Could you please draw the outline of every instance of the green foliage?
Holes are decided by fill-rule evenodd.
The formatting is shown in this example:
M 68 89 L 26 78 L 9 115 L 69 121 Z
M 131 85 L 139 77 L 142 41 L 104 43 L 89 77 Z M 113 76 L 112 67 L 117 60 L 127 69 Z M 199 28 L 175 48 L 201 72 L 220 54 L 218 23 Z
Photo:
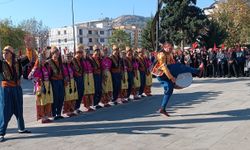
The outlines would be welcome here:
M 147 23 L 145 28 L 143 29 L 142 34 L 142 47 L 152 51 L 154 50 L 154 43 L 151 41 L 153 41 L 152 36 L 152 31 L 151 33 L 152 29 L 152 24 L 153 20 L 151 18 Z
M 165 41 L 169 41 L 175 44 L 176 45 L 180 45 L 182 41 L 188 44 L 195 42 L 198 37 L 203 34 L 206 26 L 207 18 L 201 9 L 195 6 L 196 4 L 196 0 L 163 0 L 164 4 L 160 14 L 161 20 L 161 34 L 160 39 L 161 37 L 161 42 Z
M 218 46 L 219 46 L 225 42 L 225 40 L 227 37 L 228 36 L 226 30 L 218 24 L 218 22 L 214 21 L 216 20 L 213 20 L 213 19 L 209 21 L 208 25 L 208 29 L 207 34 L 202 36 L 202 38 L 201 45 L 206 47 L 208 50 L 208 48 L 212 48 L 214 47 L 214 43 Z
M 227 0 L 227 2 L 219 4 L 212 15 L 213 19 L 217 21 L 219 25 L 223 27 L 226 31 L 229 37 L 225 40 L 226 46 L 233 46 L 237 44 L 243 44 L 249 42 L 250 28 L 250 8 L 249 1 L 243 0 Z
M 109 39 L 109 44 L 110 46 L 115 45 L 117 45 L 120 49 L 124 49 L 124 51 L 126 46 L 130 46 L 131 45 L 130 42 L 130 37 L 128 33 L 127 33 L 123 30 L 117 29 L 119 30 L 114 30 L 111 37 Z
M 20 28 L 18 28 L 12 25 L 12 22 L 9 20 L 3 20 L 1 21 L 0 22 L 0 31 L 1 49 L 3 49 L 3 47 L 7 45 L 11 45 L 12 47 L 16 49 L 20 49 L 24 47 L 24 43 L 23 38 L 24 40 L 25 32 Z

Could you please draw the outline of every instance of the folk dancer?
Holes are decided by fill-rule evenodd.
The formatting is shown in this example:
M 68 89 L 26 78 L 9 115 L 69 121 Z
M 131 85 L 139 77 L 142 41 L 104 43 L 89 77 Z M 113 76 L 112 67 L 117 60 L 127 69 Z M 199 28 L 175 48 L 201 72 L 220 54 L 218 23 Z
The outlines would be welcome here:
M 138 57 L 138 53 L 136 52 L 134 52 L 134 57 L 132 58 L 133 62 L 133 84 L 131 94 L 133 95 L 133 99 L 136 100 L 140 99 L 139 95 L 138 97 L 140 87 L 141 85 L 140 73 L 139 68 L 139 64 L 138 59 L 135 59 Z
M 121 83 L 121 88 L 120 92 L 118 96 L 118 103 L 127 103 L 128 101 L 127 97 L 128 83 L 128 78 L 127 67 L 125 61 L 126 57 L 126 53 L 127 52 L 123 51 L 121 53 L 121 76 L 122 74 Z
M 18 125 L 18 132 L 21 133 L 31 133 L 31 132 L 25 129 L 25 127 L 23 115 L 23 94 L 22 89 L 20 85 L 20 80 L 22 73 L 22 66 L 24 66 L 29 63 L 28 59 L 18 59 L 16 60 L 14 52 L 14 49 L 10 46 L 6 46 L 3 50 L 3 60 L 0 60 L 0 71 L 2 78 L 1 76 L 0 97 L 0 142 L 1 142 L 5 141 L 4 136 L 6 134 L 6 130 L 9 122 L 13 114 L 16 116 Z
M 147 96 L 152 96 L 151 93 L 152 79 L 152 75 L 150 71 L 152 67 L 152 63 L 150 59 L 149 52 L 147 51 L 145 51 L 145 56 L 144 54 L 145 59 L 144 57 L 146 69 L 146 81 L 145 85 L 144 92 L 146 95 Z
M 84 46 L 82 45 L 78 45 L 78 47 L 76 51 L 76 53 L 72 61 L 72 66 L 71 64 L 74 74 L 74 79 L 76 83 L 78 95 L 78 99 L 76 100 L 75 107 L 75 114 L 79 114 L 83 112 L 80 110 L 80 106 L 83 98 L 84 88 L 84 77 L 83 79 L 84 73 L 82 64 L 83 58 L 83 54 Z
M 41 123 L 49 123 L 53 121 L 48 118 L 52 117 L 52 110 L 53 96 L 52 87 L 50 81 L 50 77 L 51 73 L 45 64 L 45 58 L 44 53 L 40 53 L 38 56 L 38 59 L 35 64 L 33 68 L 28 77 L 31 81 L 32 78 L 34 82 L 34 90 L 36 97 L 36 104 L 37 116 L 37 120 L 41 120 Z
M 105 48 L 103 50 L 103 57 L 101 62 L 102 76 L 102 93 L 101 102 L 104 106 L 105 107 L 110 107 L 111 105 L 109 104 L 112 99 L 113 86 L 112 83 L 111 69 L 112 61 L 109 57 L 108 54 L 108 50 L 109 49 Z
M 89 51 L 88 49 L 85 49 L 83 58 L 83 62 L 84 76 L 84 94 L 82 102 L 83 103 L 86 110 L 88 112 L 94 111 L 93 107 L 94 105 L 94 95 L 95 91 L 94 80 L 93 73 L 94 69 L 91 62 Z
M 52 113 L 54 120 L 62 119 L 64 118 L 61 114 L 64 101 L 65 92 L 64 85 L 64 74 L 62 66 L 62 60 L 60 59 L 61 55 L 57 47 L 53 46 L 51 49 L 51 58 L 47 61 L 47 65 L 50 70 L 51 74 L 51 82 L 53 93 L 53 100 L 52 109 Z
M 74 79 L 74 74 L 73 70 L 72 65 L 73 54 L 69 53 L 68 53 L 64 55 L 63 72 L 64 70 L 64 82 L 65 96 L 63 110 L 63 114 L 65 114 L 69 117 L 70 117 L 77 115 L 73 112 L 75 112 L 75 105 L 77 98 L 78 100 L 78 95 L 76 83 Z
M 133 52 L 131 48 L 127 46 L 126 49 L 126 56 L 125 60 L 124 60 L 127 67 L 128 80 L 128 84 L 127 97 L 128 101 L 130 100 L 130 96 L 132 91 L 132 88 L 134 83 L 133 79 L 134 81 L 134 76 L 133 61 Z
M 115 45 L 114 44 L 112 48 L 113 52 L 112 50 L 112 55 L 110 57 L 112 61 L 111 68 L 112 81 L 113 87 L 113 97 L 112 101 L 114 105 L 118 104 L 117 101 L 119 93 L 121 89 L 121 62 L 119 54 L 119 48 Z
M 90 59 L 91 60 L 94 71 L 93 73 L 94 79 L 95 92 L 94 97 L 94 103 L 95 109 L 103 108 L 99 105 L 100 99 L 101 101 L 102 89 L 102 83 L 101 78 L 102 80 L 101 64 L 101 56 L 100 49 L 96 46 L 98 45 L 94 45 L 93 50 L 94 50 L 93 55 Z
M 146 83 L 146 66 L 144 58 L 144 49 L 140 48 L 138 48 L 138 58 L 137 56 L 139 66 L 140 78 L 140 84 L 139 93 L 139 97 L 144 97 L 144 95 L 143 95 Z
M 160 111 L 160 113 L 166 116 L 171 116 L 166 112 L 166 108 L 170 98 L 172 95 L 174 88 L 177 76 L 182 73 L 192 73 L 198 75 L 202 75 L 203 68 L 203 64 L 200 65 L 199 69 L 194 68 L 178 63 L 175 64 L 175 62 L 173 58 L 172 51 L 173 47 L 172 44 L 166 42 L 165 44 L 164 42 L 163 48 L 157 55 L 157 62 L 156 62 L 152 71 L 154 75 L 156 75 L 158 80 L 159 80 L 164 89 L 164 95 L 161 106 Z

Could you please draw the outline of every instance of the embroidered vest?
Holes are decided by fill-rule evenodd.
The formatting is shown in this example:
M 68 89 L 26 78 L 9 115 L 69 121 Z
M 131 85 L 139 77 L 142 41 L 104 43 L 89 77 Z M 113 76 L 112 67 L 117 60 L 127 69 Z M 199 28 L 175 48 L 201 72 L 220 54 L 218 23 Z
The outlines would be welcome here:
M 0 72 L 2 72 L 2 80 L 5 81 L 15 81 L 20 80 L 22 73 L 22 69 L 21 65 L 19 61 L 15 62 L 14 63 L 14 69 L 16 70 L 13 70 L 12 66 L 8 66 L 10 65 L 4 60 L 0 62 L 1 67 Z
M 83 69 L 81 65 L 82 64 L 79 64 L 77 59 L 75 58 L 73 58 L 72 63 L 73 65 L 72 66 L 74 70 L 75 71 L 80 75 L 84 74 L 83 73 Z
M 51 59 L 48 61 L 48 63 L 52 70 L 52 76 L 58 76 L 62 74 L 62 72 L 60 68 L 59 69 L 59 65 L 58 67 L 55 62 Z

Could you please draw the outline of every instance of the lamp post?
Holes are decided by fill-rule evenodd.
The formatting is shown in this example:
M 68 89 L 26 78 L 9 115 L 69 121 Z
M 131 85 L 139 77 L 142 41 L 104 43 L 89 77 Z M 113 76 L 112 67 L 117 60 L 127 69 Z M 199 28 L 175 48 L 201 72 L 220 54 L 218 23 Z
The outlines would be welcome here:
M 73 35 L 73 44 L 74 42 L 73 49 L 75 55 L 76 52 L 76 45 L 75 32 L 75 28 L 74 15 L 74 5 L 73 0 L 71 0 L 72 12 L 72 21 Z
M 0 36 L 0 60 L 2 60 L 2 52 L 1 45 L 2 47 L 1 42 L 1 34 Z
M 159 45 L 159 37 L 160 23 L 160 10 L 162 6 L 162 0 L 157 0 L 157 9 L 156 18 L 157 16 L 156 21 L 156 38 L 155 36 L 156 42 L 155 43 L 156 45 L 155 46 L 157 51 L 158 51 Z

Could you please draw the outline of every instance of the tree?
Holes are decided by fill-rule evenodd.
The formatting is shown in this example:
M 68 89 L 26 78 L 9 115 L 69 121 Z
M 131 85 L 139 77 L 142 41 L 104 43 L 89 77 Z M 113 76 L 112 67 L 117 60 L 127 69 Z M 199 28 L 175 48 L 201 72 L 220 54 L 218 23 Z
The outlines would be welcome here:
M 250 28 L 250 5 L 249 1 L 245 0 L 227 0 L 226 2 L 218 4 L 218 6 L 215 10 L 212 16 L 219 24 L 221 26 L 226 29 L 227 33 L 228 33 L 228 37 L 224 43 L 228 46 L 232 46 L 236 44 L 243 44 L 249 42 Z
M 161 26 L 161 37 L 160 35 L 161 42 L 165 41 L 169 41 L 176 45 L 181 45 L 181 46 L 183 50 L 184 44 L 185 43 L 190 44 L 196 41 L 199 36 L 205 33 L 207 18 L 201 9 L 195 6 L 196 4 L 196 0 L 163 0 L 163 8 L 160 13 L 161 21 L 160 28 Z
M 110 46 L 115 45 L 116 45 L 121 49 L 125 49 L 126 46 L 130 46 L 130 37 L 128 33 L 127 33 L 123 30 L 117 29 L 119 30 L 114 30 L 110 38 L 109 39 L 109 44 Z
M 23 20 L 19 25 L 20 29 L 21 28 L 29 34 L 30 35 L 26 35 L 29 36 L 31 40 L 32 39 L 31 43 L 31 48 L 35 48 L 38 47 L 42 48 L 47 46 L 47 41 L 49 37 L 49 28 L 47 26 L 43 25 L 42 21 L 38 21 L 34 18 L 30 18 L 32 19 Z M 37 45 L 36 39 L 38 40 L 38 44 L 40 45 Z
M 148 20 L 148 21 L 145 28 L 143 29 L 141 37 L 142 37 L 142 47 L 148 49 L 148 50 L 152 50 L 153 52 L 154 48 L 154 42 L 151 41 L 153 41 L 152 36 L 152 24 L 153 20 L 152 19 Z
M 208 26 L 208 30 L 206 34 L 202 36 L 200 44 L 203 46 L 204 46 L 208 49 L 209 48 L 213 48 L 215 43 L 218 46 L 224 43 L 226 38 L 227 38 L 227 33 L 225 29 L 218 24 L 215 20 L 211 19 L 209 22 Z
M 4 20 L 0 21 L 0 38 L 1 43 L 0 44 L 2 50 L 5 45 L 11 45 L 15 50 L 20 49 L 24 47 L 24 43 L 23 38 L 24 40 L 25 32 L 20 28 L 16 28 L 18 27 L 13 26 L 11 20 L 5 19 L 7 20 Z

